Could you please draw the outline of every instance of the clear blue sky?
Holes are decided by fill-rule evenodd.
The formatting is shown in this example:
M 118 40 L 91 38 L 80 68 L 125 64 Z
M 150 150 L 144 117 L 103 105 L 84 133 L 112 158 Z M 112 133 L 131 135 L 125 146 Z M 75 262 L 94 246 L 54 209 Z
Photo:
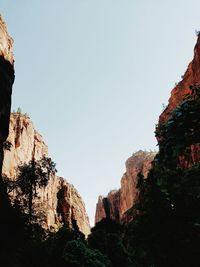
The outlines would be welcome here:
M 154 128 L 162 109 L 162 103 L 167 104 L 170 92 L 175 83 L 179 81 L 193 55 L 193 48 L 196 42 L 195 29 L 200 30 L 200 1 L 158 0 L 147 1 L 141 0 L 38 0 L 31 1 L 22 0 L 1 0 L 0 5 L 0 11 L 7 23 L 9 31 L 15 41 L 14 47 L 16 75 L 13 96 L 13 110 L 19 106 L 30 115 L 37 129 L 43 136 L 49 147 L 50 156 L 57 164 L 59 174 L 75 185 L 85 201 L 89 217 L 93 220 L 98 194 L 105 194 L 111 189 L 119 187 L 121 177 L 125 169 L 124 164 L 126 159 L 134 152 L 140 149 L 156 149 L 156 141 L 154 137 Z

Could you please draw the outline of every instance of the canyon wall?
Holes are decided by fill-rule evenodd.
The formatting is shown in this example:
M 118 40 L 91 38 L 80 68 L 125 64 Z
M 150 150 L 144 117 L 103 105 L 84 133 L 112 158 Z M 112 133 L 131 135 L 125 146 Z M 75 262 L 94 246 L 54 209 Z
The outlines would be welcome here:
M 1 16 L 0 17 L 0 150 L 1 148 L 0 155 L 0 167 L 2 164 L 3 156 L 2 149 L 2 145 L 8 136 L 9 122 L 11 103 L 12 87 L 14 80 L 14 70 L 13 61 L 14 63 L 13 57 L 12 46 L 13 42 L 7 31 L 6 25 L 5 24 Z
M 168 121 L 171 116 L 172 111 L 179 105 L 184 101 L 184 96 L 187 94 L 191 94 L 190 86 L 196 85 L 200 84 L 200 36 L 198 36 L 196 46 L 195 44 L 194 51 L 194 57 L 192 61 L 189 64 L 185 73 L 182 77 L 182 80 L 172 89 L 170 98 L 169 99 L 168 104 L 166 108 L 160 116 L 159 120 L 159 124 Z
M 6 26 L 1 16 L 0 17 L 0 206 L 1 220 L 0 218 L 1 227 L 7 226 L 9 224 L 11 213 L 9 212 L 11 207 L 7 196 L 5 187 L 1 177 L 2 166 L 3 160 L 3 144 L 7 137 L 8 136 L 10 112 L 11 104 L 12 86 L 14 82 L 14 67 L 13 62 L 14 64 L 12 48 L 13 44 L 12 38 L 8 34 Z
M 64 179 L 55 175 L 51 175 L 47 187 L 42 187 L 37 189 L 37 197 L 34 198 L 33 204 L 33 208 L 38 216 L 38 221 L 43 228 L 53 230 L 51 231 L 57 230 L 64 224 L 70 227 L 72 226 L 72 221 L 76 219 L 79 229 L 86 235 L 88 235 L 90 231 L 89 220 L 85 210 L 85 206 L 77 190 L 69 183 Z M 5 144 L 4 145 L 4 150 L 3 175 L 8 177 L 11 180 L 15 180 L 17 176 L 17 169 L 20 164 L 28 163 L 32 158 L 36 161 L 40 160 L 43 156 L 48 156 L 48 147 L 44 142 L 42 136 L 35 130 L 32 122 L 26 114 L 22 114 L 17 112 L 11 114 L 10 123 L 9 135 Z M 12 201 L 14 197 L 12 193 L 10 193 Z
M 171 148 L 166 143 L 167 136 L 163 129 L 171 125 L 175 122 L 176 115 L 172 115 L 177 111 L 179 115 L 180 119 L 183 115 L 184 109 L 186 113 L 187 105 L 192 102 L 187 102 L 188 99 L 193 100 L 197 99 L 199 94 L 200 76 L 200 36 L 198 36 L 196 44 L 194 48 L 194 55 L 193 60 L 189 64 L 185 73 L 182 77 L 182 79 L 173 89 L 166 108 L 162 113 L 159 118 L 159 122 L 156 131 L 156 136 L 158 141 L 160 152 L 166 154 L 170 154 Z M 181 167 L 189 167 L 196 163 L 200 162 L 200 141 L 199 134 L 196 134 L 195 139 L 194 137 L 190 143 L 190 140 L 185 148 L 179 155 L 177 159 L 177 165 Z M 190 129 L 191 126 L 191 131 L 195 131 L 196 127 L 190 125 L 195 118 L 192 113 L 188 111 L 188 115 L 187 122 L 188 126 L 186 128 Z M 188 134 L 186 129 L 182 129 L 180 135 L 182 139 L 185 134 L 185 139 Z M 176 119 L 176 127 L 178 132 L 178 119 Z M 182 111 L 178 111 L 182 104 Z M 177 143 L 181 140 L 177 139 Z M 193 111 L 194 116 L 196 111 Z M 185 107 L 183 106 L 185 102 Z
M 118 190 L 110 191 L 107 197 L 99 196 L 98 202 L 96 207 L 95 224 L 104 218 L 108 218 L 119 221 L 119 222 L 123 222 L 127 220 L 127 212 L 134 204 L 137 199 L 138 195 L 138 187 L 137 189 L 138 175 L 139 173 L 143 174 L 144 178 L 146 178 L 149 171 L 151 167 L 152 162 L 156 154 L 157 153 L 151 152 L 138 151 L 131 156 L 126 162 L 126 171 L 122 177 L 121 182 L 121 188 Z

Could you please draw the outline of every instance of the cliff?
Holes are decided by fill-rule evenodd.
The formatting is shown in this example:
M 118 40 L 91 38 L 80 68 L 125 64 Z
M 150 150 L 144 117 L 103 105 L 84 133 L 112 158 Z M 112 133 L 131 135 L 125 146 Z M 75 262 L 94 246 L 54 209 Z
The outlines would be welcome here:
M 89 221 L 85 210 L 85 206 L 80 196 L 74 187 L 64 179 L 55 175 L 51 175 L 50 179 L 46 187 L 37 188 L 37 197 L 34 198 L 33 203 L 33 208 L 39 216 L 38 217 L 38 221 L 44 229 L 57 230 L 64 223 L 70 227 L 72 224 L 72 220 L 76 220 L 79 228 L 85 235 L 88 235 L 90 231 Z M 42 136 L 35 130 L 32 122 L 28 116 L 17 112 L 12 114 L 11 114 L 9 131 L 9 135 L 5 144 L 4 145 L 4 150 L 3 175 L 8 177 L 11 180 L 15 180 L 17 175 L 17 168 L 20 164 L 27 163 L 33 159 L 36 161 L 40 160 L 44 156 L 48 156 L 48 147 L 44 142 Z M 14 200 L 15 196 L 11 194 L 12 201 Z
M 3 225 L 4 229 L 9 223 L 11 214 L 10 212 L 10 205 L 9 201 L 7 197 L 6 190 L 2 181 L 1 172 L 2 172 L 3 154 L 3 144 L 6 139 L 8 135 L 9 126 L 10 110 L 11 106 L 12 84 L 13 86 L 15 76 L 14 75 L 13 55 L 12 48 L 13 43 L 12 39 L 9 35 L 5 24 L 3 20 L 0 15 L 0 212 L 2 215 L 0 220 L 1 228 Z
M 196 115 L 198 108 L 197 102 L 199 95 L 200 73 L 200 36 L 198 36 L 196 44 L 194 50 L 194 56 L 181 80 L 172 91 L 166 108 L 160 116 L 158 125 L 156 131 L 156 136 L 158 141 L 161 157 L 163 153 L 164 154 L 173 157 L 177 154 L 176 163 L 178 166 L 187 168 L 200 161 L 200 140 L 198 131 L 198 121 Z M 174 151 L 172 154 L 172 147 L 175 146 L 175 142 L 173 143 L 170 141 L 175 137 L 172 131 L 180 132 L 176 139 L 176 146 L 182 147 L 182 149 L 179 149 L 179 154 Z
M 129 229 L 127 236 L 132 243 L 132 247 L 131 251 L 137 266 L 143 266 L 144 261 L 146 266 L 198 266 L 199 245 L 200 237 L 199 233 L 200 219 L 199 215 L 200 205 L 200 163 L 200 80 L 200 36 L 198 36 L 197 43 L 194 50 L 194 57 L 183 77 L 183 80 L 172 90 L 170 99 L 167 107 L 161 115 L 156 130 L 156 135 L 159 146 L 159 151 L 154 160 L 152 168 L 146 180 L 141 183 L 137 204 L 133 210 L 134 220 L 128 225 Z
M 194 53 L 194 57 L 192 61 L 189 64 L 185 73 L 182 77 L 182 80 L 172 89 L 170 98 L 169 99 L 168 104 L 166 108 L 160 116 L 159 120 L 159 124 L 167 121 L 170 117 L 173 110 L 184 101 L 184 96 L 187 94 L 191 94 L 190 86 L 200 84 L 200 36 L 198 36 L 196 46 L 195 44 Z
M 10 111 L 11 105 L 11 101 L 12 87 L 14 80 L 14 74 L 13 57 L 12 46 L 13 42 L 7 31 L 6 25 L 5 24 L 3 20 L 0 15 L 0 145 L 1 149 L 0 156 L 0 166 L 2 163 L 3 157 L 2 148 L 2 144 L 6 139 L 8 135 L 9 123 Z
M 139 173 L 143 174 L 144 178 L 146 178 L 151 167 L 151 164 L 155 156 L 155 152 L 150 152 L 138 151 L 131 156 L 126 162 L 126 171 L 121 179 L 121 189 L 112 191 L 106 197 L 100 196 L 96 207 L 95 224 L 104 218 L 108 218 L 122 222 L 127 220 L 127 212 L 134 204 L 137 199 L 138 195 L 138 187 L 137 189 L 138 175 Z

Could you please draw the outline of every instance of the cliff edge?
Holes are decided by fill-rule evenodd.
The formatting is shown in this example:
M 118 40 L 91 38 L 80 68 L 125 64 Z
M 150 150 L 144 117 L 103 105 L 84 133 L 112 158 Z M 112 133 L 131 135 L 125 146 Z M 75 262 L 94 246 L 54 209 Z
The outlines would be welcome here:
M 100 222 L 103 218 L 107 218 L 119 221 L 119 222 L 123 222 L 127 220 L 126 212 L 132 207 L 137 199 L 138 195 L 138 187 L 137 189 L 138 175 L 139 173 L 143 175 L 146 179 L 151 166 L 152 162 L 156 154 L 157 153 L 151 152 L 146 152 L 140 150 L 132 155 L 126 162 L 126 171 L 121 179 L 121 189 L 117 190 L 110 191 L 107 197 L 99 196 L 98 202 L 96 206 L 95 223 Z
M 90 233 L 90 228 L 89 221 L 82 198 L 74 187 L 63 178 L 52 174 L 46 187 L 37 188 L 37 197 L 34 198 L 33 203 L 33 207 L 36 211 L 36 213 L 41 215 L 42 220 L 38 216 L 38 221 L 43 228 L 56 231 L 64 224 L 70 227 L 72 226 L 72 221 L 75 219 L 79 228 L 86 236 Z M 2 173 L 11 180 L 15 180 L 17 176 L 17 169 L 20 164 L 28 163 L 32 158 L 36 161 L 40 160 L 43 156 L 48 156 L 48 148 L 40 134 L 36 131 L 30 118 L 25 114 L 16 112 L 11 114 L 10 123 L 9 135 L 6 142 L 8 146 L 4 145 L 4 156 L 3 169 Z M 15 196 L 11 194 L 11 199 L 15 198 Z

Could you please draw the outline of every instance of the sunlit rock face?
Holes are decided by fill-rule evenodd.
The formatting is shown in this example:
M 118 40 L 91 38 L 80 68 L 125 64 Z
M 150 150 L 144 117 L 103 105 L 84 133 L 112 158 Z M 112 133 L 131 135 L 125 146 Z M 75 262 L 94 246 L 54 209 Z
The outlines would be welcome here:
M 168 104 L 166 108 L 160 116 L 159 121 L 160 123 L 163 122 L 167 121 L 170 117 L 171 112 L 179 105 L 183 102 L 184 98 L 184 95 L 189 94 L 191 94 L 191 90 L 188 88 L 192 85 L 195 85 L 200 84 L 200 36 L 198 36 L 196 46 L 195 44 L 194 52 L 194 56 L 193 60 L 189 63 L 188 67 L 185 73 L 182 77 L 182 80 L 175 86 L 171 92 L 171 95 L 169 99 Z
M 168 122 L 173 112 L 178 106 L 184 102 L 185 98 L 186 95 L 190 95 L 192 94 L 192 90 L 190 90 L 190 87 L 196 85 L 200 85 L 200 35 L 198 35 L 197 41 L 194 50 L 194 55 L 193 59 L 189 64 L 185 73 L 182 77 L 182 80 L 172 89 L 170 98 L 169 99 L 168 104 L 164 111 L 162 113 L 159 118 L 158 126 L 157 128 L 159 129 L 161 125 Z M 191 166 L 196 163 L 200 163 L 200 142 L 193 142 L 195 143 L 187 147 L 187 153 L 183 153 L 183 154 L 179 156 L 179 161 L 178 165 L 181 167 L 187 168 Z M 163 139 L 162 134 L 161 134 L 158 129 L 159 139 L 157 136 L 158 143 L 160 147 L 160 141 Z
M 154 159 L 156 153 L 150 152 L 138 151 L 131 156 L 126 162 L 126 171 L 123 176 L 121 180 L 121 188 L 118 190 L 110 191 L 110 193 L 105 197 L 100 196 L 96 207 L 95 224 L 104 218 L 108 218 L 122 222 L 126 221 L 126 213 L 134 204 L 137 199 L 138 195 L 137 183 L 138 179 L 138 175 L 139 173 L 143 174 L 146 179 L 148 173 L 151 168 L 153 159 Z
M 6 25 L 1 16 L 0 17 L 0 56 L 3 56 L 4 59 L 8 61 L 9 61 L 12 65 L 14 60 L 13 55 L 13 40 L 9 35 L 7 31 Z
M 10 178 L 15 179 L 16 177 L 16 171 L 18 166 L 22 163 L 28 163 L 32 158 L 38 160 L 42 158 L 42 156 L 48 156 L 48 147 L 44 142 L 41 135 L 35 130 L 32 121 L 26 116 L 22 115 L 18 113 L 13 113 L 10 118 L 9 135 L 6 141 L 12 143 L 10 150 L 4 150 L 4 156 L 3 173 Z
M 88 235 L 90 231 L 89 220 L 82 199 L 75 188 L 69 183 L 62 178 L 57 176 L 51 176 L 48 185 L 44 188 L 38 188 L 37 193 L 37 197 L 34 198 L 34 210 L 36 210 L 38 215 L 38 221 L 44 229 L 57 230 L 64 224 L 71 226 L 72 224 L 72 220 L 76 220 L 80 230 L 85 234 Z M 20 164 L 27 163 L 32 159 L 39 160 L 44 156 L 48 156 L 48 147 L 44 142 L 42 136 L 35 130 L 32 122 L 27 115 L 16 112 L 11 115 L 9 135 L 6 141 L 10 144 L 10 149 L 4 149 L 4 153 L 3 174 L 7 176 L 12 180 L 15 180 L 17 176 L 17 168 Z M 15 198 L 14 197 L 11 193 L 11 198 Z

